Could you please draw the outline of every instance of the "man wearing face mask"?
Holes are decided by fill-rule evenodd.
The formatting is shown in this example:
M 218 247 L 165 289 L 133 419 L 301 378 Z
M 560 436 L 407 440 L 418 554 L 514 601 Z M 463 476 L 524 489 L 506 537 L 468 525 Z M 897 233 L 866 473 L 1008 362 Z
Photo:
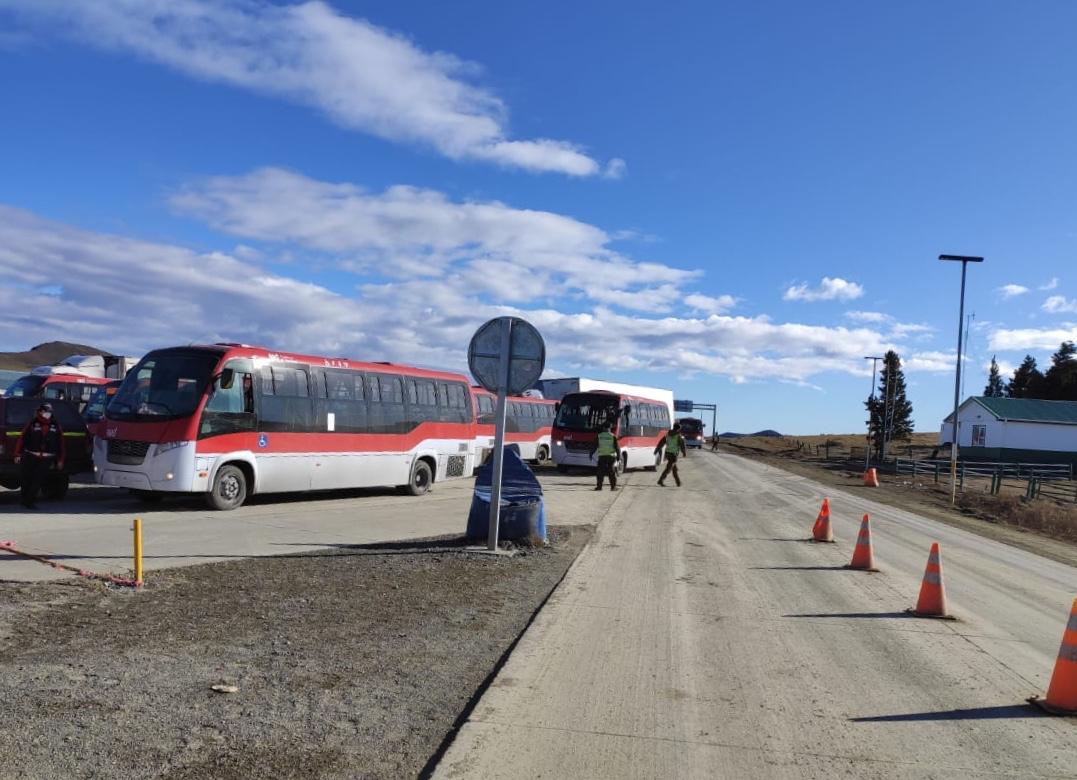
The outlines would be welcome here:
M 53 415 L 52 404 L 43 403 L 38 407 L 35 417 L 27 424 L 15 445 L 14 462 L 21 465 L 21 500 L 24 506 L 34 509 L 36 498 L 50 471 L 54 468 L 59 471 L 63 471 L 65 454 L 63 432 Z

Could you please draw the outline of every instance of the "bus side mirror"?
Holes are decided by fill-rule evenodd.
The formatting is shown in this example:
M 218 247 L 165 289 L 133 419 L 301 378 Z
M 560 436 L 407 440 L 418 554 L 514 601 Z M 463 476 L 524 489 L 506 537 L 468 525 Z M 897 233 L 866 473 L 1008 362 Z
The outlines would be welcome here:
M 227 390 L 231 388 L 234 382 L 235 374 L 234 369 L 226 368 L 221 373 L 219 379 L 219 386 L 223 389 Z

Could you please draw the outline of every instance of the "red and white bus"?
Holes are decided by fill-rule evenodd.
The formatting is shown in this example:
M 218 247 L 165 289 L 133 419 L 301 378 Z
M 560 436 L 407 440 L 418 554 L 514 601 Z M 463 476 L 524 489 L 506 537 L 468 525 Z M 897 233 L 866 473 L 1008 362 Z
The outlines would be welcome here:
M 556 401 L 519 396 L 511 396 L 507 399 L 505 443 L 517 445 L 522 459 L 542 465 L 549 461 L 551 454 L 552 426 L 555 415 Z M 477 417 L 476 439 L 477 463 L 483 463 L 487 454 L 494 449 L 496 396 L 483 388 L 473 387 L 472 392 L 475 398 Z
M 474 463 L 475 424 L 468 380 L 463 375 L 393 365 L 284 353 L 237 343 L 160 349 L 149 353 L 131 370 L 105 411 L 104 436 L 95 440 L 94 461 L 97 482 L 127 488 L 142 499 L 153 500 L 169 494 L 203 494 L 212 508 L 236 509 L 252 494 L 398 485 L 415 496 L 426 492 L 435 481 L 472 475 Z
M 20 378 L 8 387 L 2 396 L 6 398 L 40 398 L 44 400 L 67 400 L 77 405 L 80 412 L 84 409 L 96 387 L 107 384 L 113 380 L 107 378 L 93 377 L 75 373 L 57 373 L 41 374 L 31 373 Z
M 612 424 L 612 432 L 619 438 L 622 454 L 619 469 L 646 467 L 653 471 L 661 461 L 662 455 L 654 455 L 654 449 L 670 427 L 670 414 L 668 406 L 661 401 L 605 391 L 569 393 L 560 401 L 553 427 L 553 459 L 559 470 L 564 471 L 571 466 L 595 467 L 598 460 L 590 454 L 603 425 L 608 422 Z

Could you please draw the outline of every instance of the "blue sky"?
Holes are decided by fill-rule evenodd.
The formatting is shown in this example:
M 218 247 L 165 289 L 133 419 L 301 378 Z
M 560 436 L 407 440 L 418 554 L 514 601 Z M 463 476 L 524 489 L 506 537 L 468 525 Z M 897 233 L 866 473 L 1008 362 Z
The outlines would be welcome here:
M 130 353 L 189 340 L 241 340 L 294 350 L 463 368 L 467 338 L 486 318 L 510 312 L 533 321 L 547 337 L 549 370 L 673 387 L 677 396 L 718 402 L 722 430 L 773 428 L 794 434 L 862 430 L 872 355 L 894 347 L 904 358 L 918 430 L 934 430 L 952 402 L 958 268 L 936 260 L 939 253 L 983 254 L 988 262 L 970 270 L 966 310 L 974 314 L 966 391 L 980 392 L 992 353 L 1011 370 L 1028 351 L 1044 363 L 1063 338 L 1077 338 L 1077 145 L 1077 52 L 1071 44 L 1077 9 L 1073 3 L 857 2 L 684 3 L 671 10 L 644 3 L 272 3 L 195 0 L 0 0 L 0 350 L 61 338 Z

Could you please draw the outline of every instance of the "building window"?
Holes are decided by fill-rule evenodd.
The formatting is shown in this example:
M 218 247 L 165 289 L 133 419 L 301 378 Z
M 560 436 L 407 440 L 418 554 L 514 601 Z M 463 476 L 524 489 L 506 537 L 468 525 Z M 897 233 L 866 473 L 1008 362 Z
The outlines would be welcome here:
M 986 425 L 973 425 L 971 435 L 971 446 L 976 447 L 982 447 L 986 446 Z

